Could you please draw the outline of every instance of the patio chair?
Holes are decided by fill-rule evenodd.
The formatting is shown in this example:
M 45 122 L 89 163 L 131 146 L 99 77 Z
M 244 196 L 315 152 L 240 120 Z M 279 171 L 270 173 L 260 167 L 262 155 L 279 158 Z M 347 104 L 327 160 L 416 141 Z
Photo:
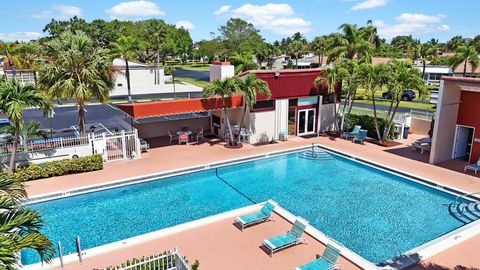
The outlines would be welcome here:
M 203 143 L 205 141 L 204 136 L 204 129 L 201 127 L 197 130 L 196 135 L 196 139 L 198 143 L 200 140 L 201 139 Z
M 244 215 L 236 218 L 235 223 L 239 224 L 241 228 L 242 232 L 245 227 L 246 227 L 265 222 L 266 221 L 271 219 L 271 214 L 276 205 L 276 203 L 270 200 L 261 208 L 261 210 L 260 211 Z
M 296 267 L 295 270 L 328 270 L 334 268 L 335 265 L 340 254 L 340 251 L 332 246 L 328 244 L 327 245 L 321 257 L 309 263 L 299 267 Z
M 363 143 L 365 139 L 367 134 L 367 130 L 361 129 L 359 131 L 352 140 L 352 142 L 359 142 L 363 144 Z
M 179 145 L 183 143 L 188 144 L 189 142 L 189 138 L 188 134 L 184 133 L 181 133 L 178 137 L 178 143 Z
M 476 164 L 470 164 L 466 166 L 465 166 L 464 170 L 465 174 L 467 170 L 471 170 L 474 171 L 475 175 L 477 174 L 477 173 L 480 169 L 480 159 L 479 159 Z
M 429 152 L 431 147 L 431 142 L 432 142 L 431 138 L 427 137 L 418 140 L 413 143 L 412 143 L 411 147 L 412 151 L 420 150 L 422 155 L 423 154 L 426 152 Z
M 361 126 L 359 125 L 355 125 L 351 132 L 343 132 L 341 135 L 341 137 L 344 137 L 346 139 L 352 138 L 356 136 L 360 130 L 361 128 Z
M 177 134 L 173 134 L 169 129 L 168 131 L 170 139 L 170 144 L 174 141 L 178 141 L 179 137 Z
M 302 236 L 306 227 L 307 222 L 303 220 L 297 219 L 294 224 L 292 228 L 289 232 L 274 237 L 268 238 L 263 241 L 262 245 L 269 250 L 270 254 L 268 255 L 273 256 L 273 253 L 286 248 L 296 245 L 300 243 L 307 242 Z

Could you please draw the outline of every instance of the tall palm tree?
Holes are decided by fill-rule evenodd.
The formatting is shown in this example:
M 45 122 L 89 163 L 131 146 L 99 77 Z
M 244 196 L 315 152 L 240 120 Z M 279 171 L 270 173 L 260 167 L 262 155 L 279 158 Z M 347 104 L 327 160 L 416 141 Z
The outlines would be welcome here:
M 378 116 L 376 106 L 376 102 L 375 95 L 377 90 L 381 90 L 383 86 L 387 84 L 390 75 L 390 71 L 387 65 L 383 64 L 374 65 L 366 63 L 362 63 L 359 67 L 358 74 L 360 81 L 361 85 L 366 88 L 367 92 L 371 95 L 372 99 L 372 103 L 374 115 L 374 122 L 376 130 L 378 140 L 382 143 L 382 137 L 380 131 L 378 120 Z
M 474 73 L 479 64 L 480 60 L 477 50 L 476 45 L 472 42 L 471 42 L 467 45 L 463 46 L 459 46 L 456 51 L 454 56 L 450 59 L 450 63 L 451 63 L 453 69 L 456 69 L 460 64 L 464 64 L 463 71 L 463 75 L 465 78 L 467 71 L 467 63 L 469 63 L 471 67 L 471 72 Z
M 389 90 L 390 96 L 390 104 L 389 109 L 386 116 L 386 124 L 384 132 L 382 136 L 382 141 L 386 141 L 393 125 L 394 118 L 400 103 L 403 93 L 405 89 L 414 89 L 421 91 L 425 86 L 423 80 L 419 71 L 417 68 L 413 67 L 411 63 L 402 61 L 395 61 L 395 60 L 388 64 L 388 67 L 390 71 L 387 81 L 387 85 Z
M 27 108 L 38 108 L 46 113 L 50 108 L 50 104 L 46 97 L 31 84 L 22 85 L 18 80 L 14 79 L 0 82 L 0 112 L 9 118 L 9 120 L 14 129 L 13 148 L 11 153 L 8 171 L 8 175 L 12 175 L 14 168 L 17 148 L 20 138 L 20 134 L 23 117 L 23 110 Z
M 257 95 L 260 94 L 268 97 L 272 96 L 270 90 L 266 82 L 260 79 L 257 79 L 254 74 L 250 74 L 243 78 L 239 80 L 240 85 L 239 86 L 239 93 L 243 95 L 244 103 L 244 109 L 241 120 L 240 125 L 239 133 L 237 136 L 239 135 L 244 123 L 244 121 L 247 111 L 252 109 L 254 104 L 255 104 L 257 99 Z
M 304 43 L 300 40 L 294 40 L 288 45 L 287 49 L 288 53 L 295 56 L 296 64 L 296 69 L 298 69 L 298 60 L 299 56 L 305 52 L 306 48 L 306 44 Z
M 348 75 L 348 71 L 343 67 L 339 65 L 336 65 L 331 68 L 325 69 L 314 81 L 315 86 L 323 85 L 327 85 L 329 94 L 333 94 L 335 107 L 333 111 L 334 121 L 334 131 L 338 131 L 338 123 L 337 118 L 338 120 L 337 98 L 336 87 L 341 84 L 343 79 L 345 79 Z
M 229 61 L 235 66 L 235 73 L 237 74 L 250 70 L 258 69 L 259 66 L 255 62 L 250 54 L 244 53 L 242 54 L 233 54 L 233 55 L 229 57 Z
M 18 254 L 25 249 L 33 249 L 39 254 L 42 261 L 49 262 L 54 255 L 54 249 L 50 240 L 44 235 L 40 233 L 43 222 L 38 211 L 27 208 L 22 205 L 22 200 L 26 199 L 27 195 L 24 186 L 20 181 L 16 180 L 12 177 L 2 177 L 0 180 L 0 209 L 3 209 L 0 213 L 0 268 L 10 270 L 19 269 L 18 260 L 19 262 Z
M 35 86 L 37 83 L 37 74 L 39 66 L 39 59 L 42 51 L 41 47 L 38 43 L 34 42 L 30 42 L 20 46 L 20 47 L 15 50 L 17 66 L 17 68 L 22 69 L 30 70 L 33 74 Z
M 22 122 L 20 126 L 20 143 L 24 144 L 33 139 L 47 139 L 48 135 L 46 131 L 41 129 L 40 127 L 40 123 L 36 121 L 29 121 L 27 125 L 25 125 L 22 120 Z M 9 125 L 1 130 L 5 133 L 10 135 L 8 141 L 13 143 L 13 139 L 15 135 L 15 128 L 13 125 Z
M 344 59 L 339 65 L 344 68 L 346 72 L 344 80 L 346 86 L 348 90 L 347 93 L 347 97 L 345 102 L 343 106 L 342 116 L 340 130 L 343 130 L 343 126 L 346 113 L 346 108 L 348 105 L 348 114 L 350 114 L 352 109 L 357 90 L 360 85 L 360 79 L 358 74 L 359 70 L 359 64 L 357 60 Z
M 368 62 L 371 62 L 371 58 L 375 48 L 375 44 L 379 38 L 376 38 L 376 30 L 373 26 L 369 27 L 363 27 L 359 28 L 354 24 L 343 24 L 338 28 L 341 30 L 341 34 L 333 35 L 333 42 L 329 51 L 329 63 L 343 58 L 352 59 L 356 59 Z
M 232 78 L 227 78 L 223 80 L 215 79 L 208 85 L 203 89 L 203 97 L 211 97 L 218 96 L 221 98 L 224 115 L 226 121 L 229 134 L 229 145 L 233 146 L 236 145 L 236 141 L 234 139 L 234 135 L 231 126 L 227 109 L 227 105 L 226 100 L 228 98 L 232 98 L 232 96 L 239 92 L 239 82 L 237 77 L 230 77 Z
M 438 40 L 433 39 L 423 44 L 417 45 L 419 46 L 418 51 L 418 55 L 421 59 L 422 63 L 422 78 L 424 78 L 426 70 L 426 62 L 429 61 L 435 61 L 438 57 L 439 49 Z
M 109 92 L 114 88 L 114 71 L 108 49 L 95 48 L 93 42 L 88 36 L 81 32 L 74 33 L 67 31 L 62 33 L 59 37 L 52 40 L 47 43 L 45 49 L 49 60 L 42 63 L 39 72 L 39 84 L 40 88 L 45 89 L 48 95 L 52 97 L 67 98 L 72 98 L 76 99 L 78 111 L 78 119 L 79 133 L 85 134 L 85 104 L 91 97 L 102 103 L 107 103 L 109 96 Z
M 327 52 L 329 47 L 329 41 L 327 36 L 318 36 L 320 37 L 315 37 L 313 41 L 311 42 L 310 46 L 313 51 L 318 55 L 319 59 L 319 66 L 322 67 L 323 65 L 323 60 L 324 56 Z
M 121 36 L 116 42 L 112 43 L 111 48 L 111 52 L 114 57 L 119 57 L 124 59 L 126 68 L 125 73 L 126 79 L 127 79 L 128 101 L 130 103 L 132 102 L 131 91 L 130 75 L 129 60 L 136 59 L 138 55 L 143 49 L 140 42 L 136 38 L 129 36 Z

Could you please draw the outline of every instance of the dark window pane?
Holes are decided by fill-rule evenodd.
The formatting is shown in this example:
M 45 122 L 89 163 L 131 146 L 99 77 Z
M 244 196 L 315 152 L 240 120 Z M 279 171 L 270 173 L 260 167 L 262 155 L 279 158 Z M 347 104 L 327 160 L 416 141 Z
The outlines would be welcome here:
M 274 109 L 274 100 L 265 100 L 263 101 L 258 101 L 254 104 L 253 109 L 254 110 L 261 110 L 270 109 Z

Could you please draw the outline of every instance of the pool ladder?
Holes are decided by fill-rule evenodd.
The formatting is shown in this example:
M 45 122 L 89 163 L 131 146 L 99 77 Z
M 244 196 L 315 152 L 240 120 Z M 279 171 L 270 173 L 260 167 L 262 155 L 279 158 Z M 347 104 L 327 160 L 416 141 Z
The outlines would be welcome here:
M 450 215 L 459 221 L 465 224 L 470 223 L 479 219 L 480 219 L 480 198 L 473 196 L 480 194 L 480 192 L 475 192 L 467 194 L 461 195 L 456 197 L 455 202 L 449 204 L 448 208 Z M 466 198 L 474 199 L 469 202 L 463 202 L 459 200 Z
M 312 147 L 308 150 L 302 152 L 297 155 L 301 158 L 312 160 L 329 160 L 333 159 L 331 155 L 327 152 L 318 146 L 313 144 L 312 143 Z

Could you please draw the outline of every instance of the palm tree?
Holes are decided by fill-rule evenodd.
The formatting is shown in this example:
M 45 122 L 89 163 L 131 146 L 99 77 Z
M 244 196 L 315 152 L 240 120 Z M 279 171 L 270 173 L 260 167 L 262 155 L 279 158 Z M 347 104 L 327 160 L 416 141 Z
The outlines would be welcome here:
M 438 58 L 439 48 L 438 44 L 438 40 L 433 39 L 423 44 L 420 44 L 419 47 L 418 51 L 422 61 L 422 78 L 424 78 L 426 69 L 426 62 L 429 61 L 434 61 Z
M 340 63 L 340 66 L 344 68 L 346 72 L 345 83 L 348 90 L 347 93 L 347 98 L 344 104 L 342 114 L 342 118 L 341 123 L 340 130 L 343 130 L 343 126 L 346 113 L 345 112 L 347 105 L 348 107 L 348 114 L 350 114 L 352 109 L 357 90 L 360 85 L 360 79 L 358 75 L 359 67 L 358 61 L 354 60 L 346 59 Z
M 126 65 L 125 75 L 127 80 L 128 98 L 128 102 L 130 103 L 132 102 L 130 77 L 129 60 L 136 59 L 141 50 L 144 50 L 140 44 L 139 40 L 133 37 L 129 36 L 121 36 L 116 42 L 112 43 L 112 47 L 111 52 L 114 57 L 119 57 L 125 60 L 125 67 Z
M 350 59 L 356 59 L 368 62 L 371 62 L 371 58 L 375 48 L 375 44 L 379 40 L 376 36 L 376 28 L 372 26 L 358 28 L 356 24 L 342 24 L 339 28 L 342 33 L 340 34 L 332 35 L 333 41 L 329 50 L 329 62 L 333 62 L 339 59 L 345 58 Z
M 300 40 L 294 40 L 288 45 L 287 49 L 288 53 L 295 56 L 296 64 L 296 69 L 298 69 L 298 57 L 305 52 L 306 47 L 305 43 Z
M 24 44 L 14 51 L 16 55 L 17 68 L 22 69 L 30 70 L 33 74 L 35 86 L 37 83 L 37 72 L 39 67 L 38 62 L 39 64 L 39 58 L 41 54 L 41 47 L 38 43 L 34 42 L 31 42 Z
M 237 77 L 230 77 L 232 78 L 227 78 L 223 80 L 215 79 L 208 85 L 203 89 L 203 96 L 206 97 L 221 96 L 222 106 L 223 110 L 226 121 L 229 134 L 229 145 L 233 146 L 236 145 L 236 141 L 234 139 L 227 109 L 226 99 L 229 98 L 231 99 L 233 95 L 239 92 L 239 82 Z
M 390 73 L 389 68 L 384 64 L 373 65 L 366 63 L 362 63 L 359 67 L 358 74 L 361 85 L 366 88 L 367 92 L 371 95 L 372 99 L 372 103 L 374 115 L 374 121 L 378 140 L 381 144 L 382 137 L 380 131 L 377 112 L 376 107 L 376 101 L 375 97 L 376 91 L 382 89 L 383 86 L 387 84 Z
M 345 79 L 348 75 L 348 71 L 343 67 L 339 65 L 335 65 L 334 67 L 325 69 L 314 81 L 315 86 L 323 85 L 327 85 L 329 94 L 333 94 L 335 107 L 333 111 L 334 121 L 334 131 L 338 131 L 338 125 L 337 120 L 338 116 L 337 101 L 337 94 L 335 88 L 339 85 L 341 85 L 343 79 Z
M 20 144 L 24 144 L 33 139 L 47 139 L 48 135 L 46 131 L 41 129 L 40 127 L 40 123 L 36 121 L 28 121 L 30 122 L 26 125 L 22 122 L 20 126 Z M 10 135 L 9 142 L 13 142 L 13 139 L 15 134 L 15 130 L 14 126 L 10 125 L 9 125 L 1 130 L 5 133 Z
M 258 65 L 255 62 L 250 54 L 244 53 L 242 54 L 233 54 L 233 55 L 229 57 L 229 61 L 235 66 L 235 73 L 237 74 L 250 70 L 258 69 Z
M 413 67 L 411 63 L 401 61 L 397 61 L 393 60 L 388 66 L 390 70 L 387 82 L 388 87 L 390 95 L 390 104 L 389 109 L 386 116 L 386 124 L 384 132 L 382 137 L 382 141 L 386 141 L 393 125 L 394 118 L 400 103 L 403 93 L 405 89 L 415 89 L 420 91 L 425 87 L 419 70 Z
M 256 102 L 257 96 L 259 94 L 269 97 L 271 96 L 270 90 L 266 82 L 260 79 L 257 79 L 254 74 L 250 74 L 238 81 L 240 82 L 239 91 L 243 96 L 244 102 L 244 109 L 241 120 L 240 125 L 239 134 L 236 135 L 239 136 L 239 135 L 244 123 L 244 119 L 248 110 L 251 110 Z
M 0 82 L 0 112 L 9 118 L 9 120 L 14 129 L 13 146 L 8 170 L 8 174 L 12 175 L 15 164 L 16 153 L 18 144 L 20 139 L 20 134 L 23 117 L 23 110 L 27 108 L 38 108 L 46 113 L 50 108 L 50 103 L 41 92 L 36 89 L 33 85 L 29 84 L 21 85 L 17 79 L 12 79 Z
M 85 134 L 85 104 L 89 99 L 93 97 L 98 101 L 102 103 L 107 103 L 109 96 L 109 92 L 113 89 L 114 83 L 114 71 L 108 49 L 95 48 L 93 42 L 88 36 L 81 32 L 74 33 L 66 31 L 56 38 L 46 43 L 46 54 L 50 60 L 42 63 L 39 72 L 39 84 L 40 88 L 45 89 L 48 95 L 52 97 L 67 98 L 72 98 L 76 99 L 78 111 L 78 120 L 79 132 Z
M 322 67 L 323 65 L 323 58 L 326 53 L 327 53 L 329 46 L 329 41 L 327 37 L 328 36 L 318 36 L 320 37 L 315 37 L 313 41 L 311 42 L 310 46 L 313 51 L 318 55 L 319 59 L 319 66 Z
M 22 200 L 26 199 L 27 195 L 24 186 L 20 181 L 16 180 L 12 177 L 2 177 L 0 180 L 0 207 L 2 210 L 0 213 L 0 268 L 11 270 L 21 268 L 18 264 L 18 254 L 25 249 L 33 249 L 39 254 L 42 261 L 49 262 L 54 255 L 54 249 L 50 240 L 44 235 L 39 232 L 44 222 L 37 211 L 27 208 L 22 205 Z
M 471 72 L 473 73 L 479 65 L 480 59 L 478 55 L 477 49 L 475 43 L 471 42 L 467 45 L 463 46 L 463 45 L 458 47 L 456 51 L 454 56 L 450 59 L 450 63 L 451 63 L 453 69 L 456 69 L 459 65 L 463 63 L 464 66 L 463 71 L 463 77 L 465 77 L 467 72 L 467 63 L 469 63 L 471 67 Z

